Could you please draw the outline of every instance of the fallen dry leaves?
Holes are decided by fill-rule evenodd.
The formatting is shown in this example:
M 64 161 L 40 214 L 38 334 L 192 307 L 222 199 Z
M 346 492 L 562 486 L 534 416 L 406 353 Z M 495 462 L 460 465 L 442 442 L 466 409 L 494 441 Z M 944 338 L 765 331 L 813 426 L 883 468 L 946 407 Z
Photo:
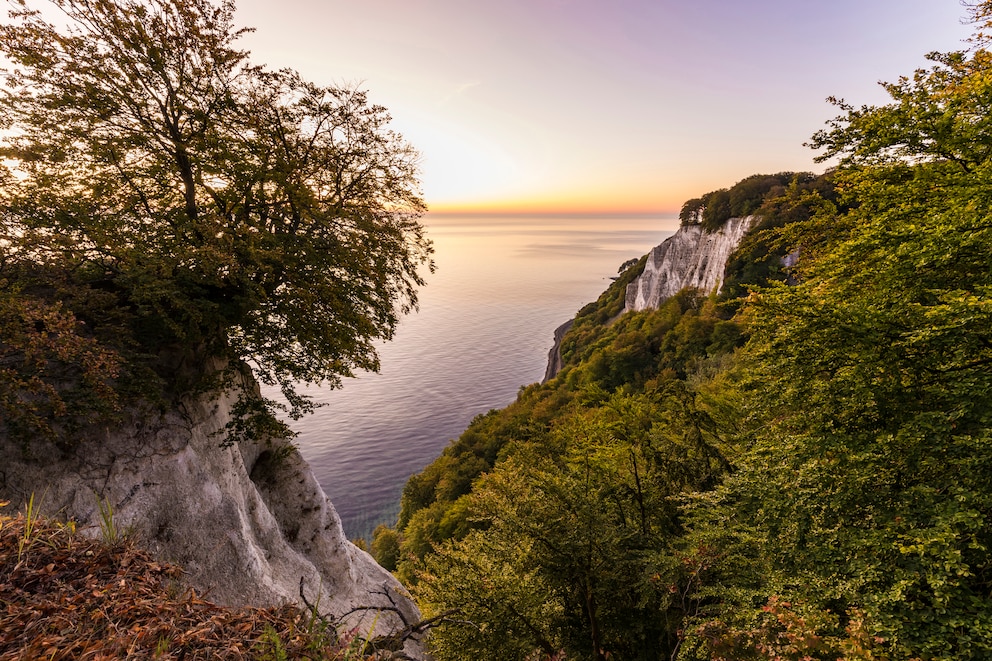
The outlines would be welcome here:
M 25 519 L 23 514 L 13 517 L 0 516 L 0 661 L 37 659 L 101 661 L 111 659 L 357 659 L 365 655 L 348 654 L 345 643 L 312 632 L 307 614 L 296 607 L 232 609 L 220 607 L 179 586 L 180 568 L 158 562 L 129 542 L 110 545 L 75 534 L 72 526 L 53 521 Z

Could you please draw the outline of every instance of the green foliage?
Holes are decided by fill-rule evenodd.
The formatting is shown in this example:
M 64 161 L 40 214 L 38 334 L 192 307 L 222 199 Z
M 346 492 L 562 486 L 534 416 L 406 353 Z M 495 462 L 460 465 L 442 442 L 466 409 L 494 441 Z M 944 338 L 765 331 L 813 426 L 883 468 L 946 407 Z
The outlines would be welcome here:
M 656 310 L 619 316 L 626 284 L 641 268 L 629 269 L 597 302 L 581 309 L 563 343 L 564 369 L 548 383 L 524 387 L 512 406 L 477 417 L 463 435 L 406 486 L 397 530 L 383 534 L 400 538 L 398 575 L 416 587 L 424 613 L 458 612 L 455 618 L 472 624 L 439 626 L 431 635 L 437 658 L 553 656 L 562 650 L 570 658 L 667 658 L 678 647 L 678 624 L 700 607 L 692 589 L 700 580 L 699 560 L 708 552 L 686 553 L 677 548 L 683 529 L 677 500 L 682 494 L 715 486 L 730 467 L 737 430 L 731 413 L 736 404 L 722 387 L 735 350 L 746 339 L 736 323 L 725 318 L 715 299 L 684 291 Z
M 685 202 L 682 207 L 680 213 L 680 220 L 682 225 L 693 225 L 702 223 L 702 214 L 705 207 L 705 198 L 694 198 Z
M 263 631 L 263 633 L 254 650 L 258 657 L 262 661 L 287 661 L 288 659 L 283 643 L 278 634 L 273 627 L 267 626 Z
M 745 297 L 750 287 L 767 285 L 772 282 L 795 283 L 801 274 L 800 257 L 816 251 L 808 225 L 814 216 L 833 217 L 844 207 L 840 201 L 834 182 L 833 171 L 814 178 L 793 181 L 778 195 L 768 195 L 755 212 L 757 219 L 727 262 L 721 293 L 721 300 L 731 301 Z M 831 225 L 827 233 L 834 234 L 837 228 Z M 800 226 L 804 228 L 803 236 L 796 235 Z
M 223 436 L 221 446 L 228 446 L 253 439 L 280 440 L 287 440 L 295 437 L 296 433 L 292 431 L 286 423 L 276 417 L 274 410 L 285 410 L 286 406 L 254 393 L 241 392 L 231 410 L 231 420 L 221 429 L 214 433 L 218 436 Z M 289 451 L 292 446 L 282 446 L 284 451 Z
M 431 246 L 416 218 L 426 209 L 416 186 L 416 153 L 388 127 L 389 115 L 357 89 L 317 86 L 284 69 L 275 73 L 253 65 L 235 43 L 244 32 L 233 27 L 234 3 L 212 4 L 206 0 L 52 1 L 61 10 L 65 26 L 55 26 L 20 3 L 0 30 L 0 47 L 9 64 L 0 104 L 5 130 L 0 152 L 7 162 L 3 171 L 0 280 L 22 309 L 0 316 L 6 329 L 38 308 L 85 327 L 55 332 L 62 343 L 76 336 L 96 342 L 100 352 L 123 359 L 133 373 L 143 364 L 164 378 L 157 383 L 173 394 L 190 390 L 213 358 L 250 364 L 259 380 L 283 387 L 294 413 L 306 412 L 307 402 L 294 392 L 294 382 L 335 383 L 355 370 L 378 368 L 374 341 L 391 337 L 399 315 L 414 306 L 423 267 L 431 268 Z M 12 387 L 4 383 L 3 398 L 31 398 L 40 387 L 31 378 L 31 356 L 4 335 L 3 348 L 22 369 Z M 93 347 L 58 357 L 86 379 L 102 384 L 115 379 L 112 368 L 92 366 Z M 63 391 L 53 384 L 37 406 L 59 407 Z
M 378 564 L 389 571 L 396 571 L 400 551 L 399 540 L 399 536 L 394 529 L 384 525 L 380 525 L 374 530 L 371 548 L 371 553 Z
M 682 649 L 685 620 L 705 614 L 716 599 L 709 583 L 722 577 L 723 563 L 728 561 L 726 538 L 688 537 L 682 499 L 709 493 L 734 471 L 740 445 L 752 443 L 757 423 L 748 389 L 754 387 L 735 366 L 737 352 L 749 337 L 742 318 L 731 318 L 740 301 L 684 290 L 655 309 L 622 315 L 626 285 L 643 270 L 644 259 L 626 270 L 597 301 L 582 308 L 561 343 L 562 369 L 549 383 L 524 387 L 509 408 L 476 417 L 465 433 L 405 487 L 397 530 L 382 529 L 387 547 L 399 540 L 397 574 L 415 589 L 426 613 L 452 613 L 468 624 L 439 627 L 431 636 L 438 658 L 554 656 L 562 651 L 569 658 L 670 658 Z M 771 261 L 807 244 L 792 227 L 822 209 L 836 209 L 833 184 L 823 178 L 797 179 L 778 195 L 765 197 L 761 251 L 746 248 L 735 258 L 744 270 L 737 278 L 741 289 L 770 280 L 755 260 Z M 737 559 L 755 562 L 744 543 L 738 543 Z M 751 586 L 761 585 L 761 571 L 754 570 Z M 752 635 L 760 643 L 763 628 Z
M 37 520 L 37 511 L 35 505 L 35 495 L 33 492 L 25 505 L 24 514 L 24 522 L 22 534 L 18 540 L 18 547 L 17 558 L 19 562 L 22 558 L 26 549 L 30 549 L 30 547 L 33 542 L 33 535 Z M 5 500 L 2 504 L 5 506 L 8 504 Z
M 457 610 L 480 627 L 441 628 L 432 634 L 440 659 L 494 654 L 500 658 L 523 659 L 536 650 L 551 655 L 560 649 L 573 658 L 666 659 L 678 642 L 677 628 L 687 606 L 670 587 L 686 579 L 681 562 L 668 557 L 681 526 L 673 495 L 713 484 L 728 464 L 721 439 L 689 419 L 708 419 L 685 394 L 657 398 L 617 393 L 595 409 L 563 418 L 545 443 L 520 445 L 477 484 L 469 499 L 469 517 L 480 525 L 460 541 L 449 540 L 427 559 L 425 572 L 417 590 L 430 611 Z
M 806 260 L 797 286 L 769 286 L 751 297 L 748 309 L 751 339 L 743 355 L 756 418 L 751 451 L 698 518 L 694 534 L 739 549 L 746 539 L 755 545 L 753 557 L 717 569 L 722 586 L 711 582 L 712 612 L 692 631 L 705 656 L 720 657 L 719 647 L 732 639 L 739 650 L 762 651 L 772 630 L 761 619 L 771 603 L 789 603 L 811 614 L 792 654 L 833 659 L 847 647 L 852 658 L 984 659 L 992 653 L 992 534 L 992 491 L 989 487 L 992 410 L 992 350 L 987 337 L 992 324 L 992 223 L 989 215 L 992 165 L 987 147 L 992 139 L 987 100 L 992 97 L 992 57 L 981 49 L 969 54 L 931 55 L 937 66 L 885 87 L 894 101 L 882 107 L 849 108 L 813 141 L 844 160 L 834 177 L 848 207 L 831 212 L 827 205 L 791 227 L 792 235 L 818 247 Z M 775 620 L 788 630 L 789 616 L 780 608 Z
M 717 232 L 730 218 L 750 216 L 758 212 L 765 200 L 781 196 L 787 186 L 806 185 L 815 178 L 811 173 L 782 172 L 774 175 L 752 175 L 740 181 L 729 189 L 720 189 L 690 200 L 683 205 L 680 214 L 680 220 L 683 225 L 702 225 L 707 232 Z
M 637 265 L 641 260 L 638 258 L 631 258 L 620 265 L 617 272 L 621 274 L 625 271 L 632 267 Z
M 506 409 L 477 416 L 458 440 L 443 451 L 441 455 L 422 472 L 410 478 L 404 489 L 397 529 L 404 532 L 404 549 L 419 559 L 428 551 L 433 543 L 446 538 L 454 531 L 467 532 L 467 524 L 460 516 L 448 511 L 459 498 L 469 493 L 474 480 L 494 466 L 503 448 L 512 441 L 537 441 L 545 436 L 551 422 L 575 397 L 572 387 L 562 386 L 560 378 L 550 384 L 529 386 L 521 389 L 516 402 Z M 586 306 L 580 311 L 565 341 L 584 328 L 596 333 L 608 320 L 617 316 L 623 308 L 626 285 L 643 270 L 644 258 L 627 269 L 596 302 Z
M 718 363 L 745 340 L 736 323 L 722 318 L 716 302 L 689 291 L 670 300 L 658 310 L 624 315 L 609 325 L 603 325 L 615 303 L 615 292 L 626 285 L 618 280 L 598 302 L 581 310 L 561 347 L 565 362 L 562 372 L 549 383 L 524 387 L 515 402 L 505 409 L 478 416 L 458 440 L 451 444 L 421 473 L 410 478 L 404 489 L 397 530 L 402 533 L 400 572 L 406 579 L 414 576 L 415 559 L 423 558 L 437 542 L 464 537 L 472 528 L 467 497 L 478 479 L 513 453 L 518 445 L 547 443 L 554 428 L 576 411 L 599 408 L 617 390 L 632 392 L 670 392 L 682 381 Z
M 130 535 L 130 530 L 120 528 L 115 518 L 112 504 L 109 500 L 97 497 L 97 502 L 100 520 L 99 524 L 102 541 L 109 546 L 115 546 L 123 543 Z

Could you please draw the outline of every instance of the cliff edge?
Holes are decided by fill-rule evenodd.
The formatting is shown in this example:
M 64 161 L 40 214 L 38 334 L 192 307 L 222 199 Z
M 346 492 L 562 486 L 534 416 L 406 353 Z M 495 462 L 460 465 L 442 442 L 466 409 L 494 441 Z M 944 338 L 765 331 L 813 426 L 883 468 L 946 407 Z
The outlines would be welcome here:
M 35 507 L 45 513 L 76 521 L 80 531 L 97 536 L 110 508 L 115 528 L 134 536 L 141 547 L 186 569 L 185 583 L 219 605 L 274 605 L 305 600 L 334 621 L 372 635 L 393 634 L 420 620 L 419 611 L 398 581 L 345 538 L 339 517 L 300 453 L 287 440 L 248 441 L 222 446 L 223 430 L 231 418 L 239 388 L 256 388 L 255 383 L 244 380 L 223 394 L 188 399 L 178 411 L 132 414 L 128 423 L 65 451 L 45 443 L 32 444 L 27 457 L 17 445 L 0 438 L 0 497 L 23 503 L 33 494 Z M 416 659 L 423 655 L 419 641 L 410 638 L 404 651 Z
M 708 292 L 721 287 L 728 260 L 754 222 L 754 216 L 729 219 L 720 230 L 710 233 L 705 231 L 701 225 L 682 225 L 676 233 L 651 250 L 647 256 L 643 271 L 627 285 L 622 313 L 656 308 L 683 288 L 691 287 Z M 554 342 L 550 351 L 543 384 L 555 377 L 562 368 L 561 343 L 573 323 L 574 319 L 558 327 L 554 334 Z
M 752 224 L 753 216 L 741 218 L 730 218 L 718 232 L 708 233 L 699 225 L 683 225 L 675 234 L 650 251 L 644 270 L 640 276 L 628 285 L 626 293 L 625 312 L 656 308 L 663 302 L 685 287 L 693 287 L 707 292 L 720 287 L 728 259 Z
M 563 362 L 561 354 L 561 342 L 565 335 L 574 323 L 574 319 L 571 319 L 555 329 L 553 345 L 549 352 L 545 375 L 541 383 L 545 383 L 556 375 L 563 368 Z

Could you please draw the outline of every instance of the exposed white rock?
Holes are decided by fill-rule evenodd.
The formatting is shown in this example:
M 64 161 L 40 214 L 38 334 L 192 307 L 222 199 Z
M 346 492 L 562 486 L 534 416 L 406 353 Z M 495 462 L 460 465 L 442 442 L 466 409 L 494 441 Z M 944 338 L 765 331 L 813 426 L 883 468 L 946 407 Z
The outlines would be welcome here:
M 650 251 L 643 273 L 626 287 L 625 312 L 656 308 L 663 302 L 685 287 L 692 287 L 708 292 L 720 287 L 728 258 L 751 226 L 753 216 L 742 218 L 731 218 L 718 232 L 706 233 L 700 225 L 682 226 L 675 234 Z
M 346 619 L 347 626 L 383 634 L 401 630 L 404 624 L 394 611 L 352 610 L 367 607 L 399 608 L 407 622 L 416 623 L 420 617 L 415 605 L 395 578 L 345 538 L 338 515 L 301 455 L 285 441 L 242 443 L 223 448 L 218 433 L 228 422 L 238 393 L 230 391 L 219 396 L 190 399 L 180 411 L 135 416 L 129 425 L 84 442 L 67 455 L 46 444 L 32 445 L 29 459 L 12 443 L 0 438 L 0 496 L 22 503 L 32 494 L 44 513 L 76 520 L 83 531 L 100 536 L 100 501 L 112 505 L 114 526 L 136 536 L 140 544 L 162 559 L 180 564 L 187 571 L 186 582 L 211 601 L 224 605 L 270 605 L 300 601 L 301 579 L 307 600 L 335 619 L 352 612 Z M 416 659 L 423 655 L 419 642 L 409 641 L 405 651 Z
M 574 323 L 574 317 L 557 328 L 554 333 L 554 342 L 552 347 L 549 352 L 545 376 L 541 383 L 545 383 L 556 376 L 562 368 L 561 343 L 565 335 Z

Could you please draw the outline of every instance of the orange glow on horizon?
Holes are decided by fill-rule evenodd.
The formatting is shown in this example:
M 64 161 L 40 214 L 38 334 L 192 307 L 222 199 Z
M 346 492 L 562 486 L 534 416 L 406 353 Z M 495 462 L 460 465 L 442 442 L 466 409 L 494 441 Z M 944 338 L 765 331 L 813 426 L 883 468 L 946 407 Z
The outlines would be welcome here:
M 494 214 L 517 215 L 533 214 L 542 215 L 568 214 L 581 215 L 677 215 L 686 201 L 717 189 L 731 186 L 739 180 L 758 171 L 714 168 L 702 174 L 683 172 L 667 177 L 665 181 L 655 182 L 635 180 L 612 185 L 608 183 L 582 189 L 580 185 L 550 186 L 543 191 L 527 192 L 515 191 L 500 195 L 427 195 L 427 205 L 430 213 L 441 215 L 479 215 Z
M 428 202 L 429 213 L 440 215 L 478 215 L 495 214 L 518 215 L 532 214 L 543 215 L 567 214 L 584 215 L 668 215 L 678 213 L 684 201 L 629 199 L 596 199 L 571 196 L 560 198 L 527 198 L 519 199 L 446 201 Z
M 576 204 L 554 205 L 555 204 L 543 205 L 504 203 L 488 204 L 474 204 L 430 205 L 428 214 L 443 216 L 468 215 L 573 215 L 655 215 L 664 216 L 678 214 L 678 209 L 634 207 L 623 207 L 615 205 L 584 205 Z

